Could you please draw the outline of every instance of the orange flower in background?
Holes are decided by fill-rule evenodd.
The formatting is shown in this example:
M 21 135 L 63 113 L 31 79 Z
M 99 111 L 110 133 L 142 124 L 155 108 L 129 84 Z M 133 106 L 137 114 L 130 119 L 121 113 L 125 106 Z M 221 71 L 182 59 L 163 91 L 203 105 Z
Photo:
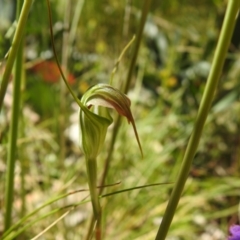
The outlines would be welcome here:
M 49 83 L 55 83 L 60 81 L 61 75 L 57 65 L 54 61 L 43 61 L 38 63 L 37 63 L 31 67 L 31 70 L 35 73 L 41 76 L 43 80 Z M 70 73 L 69 72 L 67 79 L 70 84 L 74 84 L 76 81 L 75 82 L 75 77 Z

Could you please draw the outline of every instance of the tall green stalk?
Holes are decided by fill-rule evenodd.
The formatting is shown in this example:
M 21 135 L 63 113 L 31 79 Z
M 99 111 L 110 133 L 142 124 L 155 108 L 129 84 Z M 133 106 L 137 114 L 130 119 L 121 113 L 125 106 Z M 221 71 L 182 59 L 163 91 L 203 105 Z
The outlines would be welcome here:
M 138 32 L 136 38 L 136 42 L 134 48 L 133 54 L 131 60 L 129 69 L 125 85 L 123 90 L 125 94 L 128 92 L 130 85 L 132 77 L 138 54 L 142 37 L 145 24 L 150 7 L 151 3 L 151 0 L 145 0 L 144 5 L 143 3 L 141 18 Z M 110 168 L 110 163 L 112 156 L 114 148 L 115 143 L 117 138 L 118 130 L 120 126 L 121 121 L 121 117 L 122 116 L 118 115 L 115 123 L 114 126 L 111 138 L 109 150 L 108 148 L 108 154 L 105 161 L 104 171 L 102 177 L 100 184 L 101 187 L 105 184 L 105 180 L 107 176 L 109 168 Z M 100 194 L 101 194 L 104 188 L 100 188 Z
M 164 240 L 167 234 L 173 218 L 184 187 L 186 181 L 191 167 L 192 161 L 196 152 L 200 139 L 205 122 L 208 114 L 221 73 L 225 58 L 231 38 L 235 23 L 236 18 L 240 5 L 240 0 L 229 0 L 228 5 L 222 29 L 217 46 L 215 54 L 213 60 L 212 66 L 207 82 L 194 127 L 193 131 L 188 143 L 179 174 L 172 192 L 164 215 L 155 240 Z
M 60 92 L 59 97 L 60 104 L 59 108 L 60 108 L 59 129 L 59 137 L 60 155 L 59 153 L 60 159 L 60 166 L 64 166 L 65 155 L 66 155 L 65 137 L 64 130 L 65 132 L 67 118 L 66 113 L 66 106 L 67 108 L 66 101 L 66 87 L 64 81 L 60 81 Z M 69 47 L 68 43 L 69 41 L 69 35 L 70 15 L 72 2 L 70 1 L 66 1 L 64 7 L 65 11 L 64 12 L 64 29 L 62 43 L 62 58 L 61 65 L 62 65 L 65 76 L 68 76 L 68 67 Z
M 86 165 L 88 182 L 91 199 L 92 206 L 93 210 L 93 217 L 91 220 L 91 233 L 89 233 L 88 240 L 90 237 L 91 234 L 92 236 L 94 226 L 96 223 L 95 232 L 95 238 L 96 240 L 100 240 L 102 235 L 101 230 L 101 218 L 102 218 L 100 202 L 99 195 L 97 187 L 97 159 L 86 159 Z
M 87 171 L 89 188 L 91 197 L 92 204 L 95 221 L 100 221 L 101 215 L 101 210 L 98 193 L 97 184 L 97 159 L 86 159 L 86 167 Z
M 25 26 L 30 9 L 32 4 L 32 0 L 25 0 L 22 9 L 17 26 L 16 30 L 11 47 L 8 53 L 8 56 L 5 70 L 3 75 L 0 92 L 0 111 L 1 111 L 3 104 L 3 102 L 6 91 L 11 73 L 13 66 L 21 41 Z
M 124 93 L 126 94 L 128 92 L 130 85 L 133 73 L 137 58 L 140 47 L 143 31 L 145 24 L 152 0 L 145 0 L 144 4 L 143 5 L 141 17 L 140 23 L 136 39 L 136 42 L 130 65 L 127 77 L 126 82 L 124 89 Z
M 17 40 L 20 42 L 18 43 L 19 49 L 16 56 L 15 70 L 13 86 L 13 102 L 11 116 L 10 130 L 9 137 L 8 147 L 7 168 L 6 182 L 5 199 L 5 205 L 6 209 L 5 216 L 5 231 L 11 226 L 13 199 L 14 185 L 14 174 L 16 155 L 17 145 L 16 147 L 17 140 L 18 126 L 19 118 L 19 114 L 21 98 L 21 81 L 23 65 L 23 44 L 22 37 L 24 30 L 22 27 L 21 32 L 21 38 Z M 20 14 L 20 10 L 22 6 L 23 2 L 19 0 L 17 4 L 17 19 L 19 19 Z

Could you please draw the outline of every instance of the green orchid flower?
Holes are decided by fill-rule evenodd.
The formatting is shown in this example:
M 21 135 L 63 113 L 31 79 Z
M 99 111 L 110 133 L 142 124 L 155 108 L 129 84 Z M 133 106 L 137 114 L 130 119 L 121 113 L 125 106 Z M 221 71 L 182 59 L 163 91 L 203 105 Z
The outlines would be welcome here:
M 101 107 L 111 108 L 115 109 L 119 114 L 127 118 L 128 122 L 132 124 L 139 148 L 142 154 L 142 149 L 138 135 L 133 117 L 130 108 L 131 103 L 128 97 L 119 90 L 107 84 L 97 84 L 89 89 L 83 96 L 81 100 L 83 104 L 89 111 L 80 110 L 80 124 L 82 132 L 81 140 L 82 138 L 81 146 L 86 156 L 90 158 L 95 158 L 98 154 L 103 144 L 106 134 L 107 128 L 112 122 L 111 116 L 109 114 L 107 109 Z
M 87 109 L 88 112 L 86 113 L 82 110 L 80 110 L 80 123 L 81 133 L 80 140 L 81 138 L 80 145 L 87 159 L 96 159 L 105 140 L 107 129 L 108 127 L 112 122 L 111 118 L 103 117 Z
M 106 84 L 97 84 L 89 89 L 83 96 L 79 103 L 80 109 L 80 129 L 81 127 L 80 145 L 86 157 L 86 164 L 89 188 L 90 192 L 92 205 L 93 209 L 94 217 L 97 223 L 100 224 L 101 220 L 101 209 L 98 195 L 97 186 L 97 157 L 100 151 L 105 140 L 107 129 L 112 122 L 112 119 L 108 111 L 109 108 L 113 108 L 121 115 L 127 118 L 128 122 L 132 124 L 134 131 L 141 152 L 142 154 L 142 150 L 135 124 L 130 108 L 131 103 L 128 97 L 120 91 L 116 89 L 110 85 Z

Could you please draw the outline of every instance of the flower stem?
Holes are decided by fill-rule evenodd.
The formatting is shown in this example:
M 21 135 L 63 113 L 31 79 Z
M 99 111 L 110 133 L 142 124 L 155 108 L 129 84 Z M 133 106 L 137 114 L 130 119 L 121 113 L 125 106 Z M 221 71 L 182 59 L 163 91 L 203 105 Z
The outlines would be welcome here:
M 96 239 L 99 240 L 101 239 L 101 209 L 100 205 L 98 192 L 97 185 L 97 164 L 96 159 L 86 159 L 86 165 L 88 178 L 88 182 L 91 198 L 92 205 L 93 209 L 94 220 L 96 221 Z
M 14 77 L 13 88 L 13 101 L 11 117 L 10 129 L 8 146 L 7 167 L 6 181 L 5 202 L 6 211 L 5 214 L 5 231 L 11 226 L 12 212 L 13 201 L 14 181 L 14 173 L 16 156 L 17 146 L 16 146 L 18 130 L 19 114 L 21 98 L 21 83 L 23 64 L 23 47 L 22 36 L 24 31 L 22 27 L 21 39 L 20 37 L 18 45 L 20 47 L 16 55 L 15 73 Z M 18 18 L 23 1 L 18 1 L 18 7 L 17 18 Z
M 228 5 L 222 29 L 217 46 L 215 54 L 213 60 L 212 66 L 207 82 L 199 109 L 194 128 L 188 143 L 179 174 L 169 200 L 167 208 L 164 215 L 155 240 L 164 240 L 167 234 L 183 190 L 186 181 L 191 167 L 192 161 L 196 152 L 202 132 L 214 95 L 221 73 L 225 58 L 231 38 L 234 27 L 235 21 L 239 8 L 240 4 L 240 0 L 229 0 Z
M 100 211 L 100 205 L 98 196 L 97 185 L 97 166 L 96 159 L 87 159 L 86 162 L 87 171 L 89 188 L 90 192 L 93 209 L 94 215 L 96 219 L 98 218 L 98 214 Z
M 57 52 L 55 47 L 53 34 L 53 30 L 52 25 L 53 27 L 52 18 L 52 14 L 51 9 L 50 0 L 46 0 L 48 8 L 49 25 L 50 35 L 51 40 L 52 44 L 53 53 L 55 58 L 56 63 L 60 72 L 62 78 L 67 88 L 74 99 L 75 101 L 84 112 L 87 116 L 87 111 L 83 104 L 82 103 L 77 97 L 72 90 L 64 74 L 57 56 Z

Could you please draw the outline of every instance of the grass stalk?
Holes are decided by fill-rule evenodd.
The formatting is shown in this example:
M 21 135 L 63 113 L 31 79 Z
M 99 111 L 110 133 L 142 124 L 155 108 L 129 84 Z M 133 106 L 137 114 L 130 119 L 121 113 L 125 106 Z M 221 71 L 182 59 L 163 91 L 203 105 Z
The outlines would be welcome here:
M 27 207 L 26 202 L 26 182 L 25 178 L 27 173 L 29 160 L 28 154 L 26 152 L 26 146 L 24 143 L 20 145 L 19 146 L 18 154 L 20 163 L 21 171 L 20 175 L 21 181 L 21 212 L 20 216 L 22 217 L 25 215 Z M 20 108 L 20 113 L 21 118 L 19 122 L 19 137 L 17 138 L 22 138 L 26 137 L 25 132 L 26 127 L 26 123 L 23 115 L 24 101 L 24 97 L 21 97 Z M 21 82 L 21 96 L 23 96 L 23 95 L 26 90 L 26 71 L 23 65 L 22 69 Z M 24 65 L 25 60 L 24 53 L 23 54 L 23 59 L 22 61 Z M 22 43 L 21 49 L 23 50 L 23 43 L 25 38 L 23 38 Z
M 26 185 L 25 177 L 27 172 L 28 158 L 26 155 L 26 153 L 25 144 L 22 144 L 18 152 L 19 159 L 20 163 L 21 171 L 21 204 L 22 202 L 21 209 L 21 216 L 24 216 L 26 208 L 26 200 L 25 196 L 26 194 L 25 183 Z M 23 51 L 24 47 L 24 37 L 22 40 L 21 46 L 19 50 L 20 53 L 18 54 L 22 54 L 22 62 L 21 81 L 21 91 L 20 95 L 21 97 L 24 92 L 25 90 L 25 69 L 23 66 L 25 60 Z M 21 98 L 20 105 L 20 119 L 19 124 L 21 125 L 17 128 L 19 128 L 19 138 L 23 138 L 25 135 L 25 128 L 26 126 L 24 121 L 23 110 L 23 105 L 24 105 L 23 101 L 24 101 L 22 96 Z
M 74 14 L 72 20 L 71 28 L 69 34 L 69 42 L 68 40 L 69 48 L 69 54 L 72 54 L 74 41 L 76 38 L 77 29 L 78 25 L 81 15 L 83 7 L 83 5 L 85 1 L 83 0 L 78 0 L 75 7 Z
M 60 95 L 59 93 L 60 99 L 60 108 L 59 135 L 60 155 L 60 165 L 64 166 L 63 164 L 65 159 L 66 151 L 65 140 L 65 136 L 64 132 L 66 127 L 66 122 L 67 118 L 66 113 L 66 87 L 64 81 L 60 81 Z M 65 3 L 64 22 L 64 27 L 62 47 L 62 58 L 61 65 L 62 65 L 65 76 L 68 76 L 68 65 L 69 47 L 69 43 L 68 45 L 69 39 L 69 33 L 70 19 L 71 5 L 72 3 L 73 2 L 69 1 Z
M 74 208 L 80 205 L 90 202 L 90 200 L 85 200 L 85 199 L 75 204 L 71 205 L 67 205 L 50 211 L 50 212 L 38 217 L 32 221 L 29 219 L 34 216 L 43 209 L 56 202 L 61 199 L 63 199 L 70 195 L 88 191 L 89 190 L 83 189 L 80 190 L 78 190 L 61 195 L 49 200 L 45 203 L 39 207 L 37 208 L 32 212 L 26 215 L 16 223 L 9 228 L 2 236 L 3 239 L 13 239 L 37 222 L 55 213 L 67 208 Z M 155 184 L 150 184 L 146 185 L 133 187 L 131 188 L 123 189 L 99 196 L 101 198 L 103 198 L 127 192 L 150 187 L 156 187 L 160 185 L 164 185 L 171 184 L 173 183 L 153 183 Z M 94 226 L 94 221 L 93 224 Z
M 129 69 L 125 85 L 124 90 L 125 95 L 128 92 L 130 85 L 133 73 L 137 58 L 140 47 L 141 39 L 142 39 L 143 31 L 147 17 L 150 7 L 151 3 L 151 0 L 145 0 L 143 5 L 141 17 L 140 23 L 138 31 L 136 38 L 136 41 L 133 53 L 131 60 Z
M 78 23 L 80 18 L 84 0 L 78 0 L 77 3 L 74 13 L 72 23 L 71 23 L 70 19 L 71 15 L 72 3 L 71 1 L 66 2 L 65 6 L 64 23 L 63 43 L 62 46 L 62 60 L 61 65 L 62 65 L 65 76 L 68 76 L 68 59 L 72 52 L 74 40 L 76 36 L 77 29 Z M 59 129 L 60 129 L 59 133 L 59 137 L 60 141 L 59 140 L 60 148 L 60 164 L 62 164 L 65 158 L 66 153 L 65 138 L 64 131 L 66 127 L 66 92 L 66 87 L 64 81 L 60 81 L 60 114 Z
M 139 29 L 137 34 L 136 39 L 134 50 L 131 60 L 131 61 L 124 90 L 125 95 L 128 92 L 133 73 L 134 67 L 136 63 L 138 53 L 140 46 L 142 36 L 144 27 L 149 9 L 150 8 L 151 0 L 146 0 L 143 5 L 142 12 Z M 106 158 L 105 163 L 104 169 L 102 177 L 100 184 L 101 187 L 105 184 L 105 180 L 108 173 L 108 169 L 110 168 L 110 161 L 113 153 L 114 147 L 117 137 L 118 131 L 121 121 L 121 117 L 122 116 L 118 115 L 114 125 L 113 132 L 111 137 L 110 146 L 108 150 L 108 154 Z M 103 188 L 100 189 L 100 194 L 102 194 Z
M 14 173 L 16 156 L 17 146 L 17 140 L 18 130 L 19 116 L 21 97 L 21 83 L 23 64 L 23 42 L 22 38 L 24 29 L 20 29 L 22 30 L 21 37 L 18 44 L 19 48 L 16 56 L 15 71 L 13 86 L 13 102 L 11 115 L 11 119 L 9 137 L 8 147 L 7 164 L 6 182 L 5 197 L 5 209 L 6 207 L 5 214 L 5 230 L 7 230 L 11 225 L 12 213 L 14 189 Z M 17 8 L 17 20 L 20 15 L 20 11 L 23 1 L 18 1 Z
M 27 222 L 28 219 L 35 215 L 41 210 L 50 205 L 58 201 L 58 200 L 66 198 L 66 197 L 76 193 L 88 191 L 89 190 L 81 189 L 83 190 L 79 190 L 67 193 L 53 198 L 49 200 L 36 209 L 30 213 L 26 215 L 16 223 L 10 227 L 7 231 L 5 231 L 2 237 L 4 238 L 10 234 L 22 225 Z M 88 202 L 90 201 L 88 199 L 87 201 L 83 201 L 83 203 Z
M 22 217 L 25 215 L 26 209 L 26 194 L 25 183 L 26 185 L 25 177 L 27 169 L 27 159 L 25 149 L 25 145 L 23 144 L 18 152 L 21 170 L 20 176 L 21 180 L 21 194 L 20 192 L 21 198 L 21 212 L 20 216 Z M 22 38 L 22 40 L 19 47 L 19 56 L 22 56 L 21 67 L 21 78 L 20 76 L 21 82 L 21 89 L 20 96 L 22 96 L 22 95 L 26 89 L 25 83 L 26 77 L 26 73 L 24 65 L 25 60 L 24 55 L 24 40 L 25 42 L 24 34 Z M 23 114 L 24 99 L 21 97 L 20 106 L 20 114 L 21 118 L 19 122 L 19 137 L 17 138 L 23 138 L 25 135 L 25 124 Z M 17 19 L 19 18 L 21 9 L 23 5 L 24 0 L 19 0 L 17 6 Z
M 9 80 L 13 66 L 21 41 L 24 31 L 25 26 L 30 9 L 32 4 L 32 0 L 25 0 L 23 4 L 22 10 L 20 14 L 19 19 L 16 30 L 11 47 L 8 53 L 8 59 L 7 57 L 6 67 L 3 76 L 1 84 L 0 95 L 0 111 L 1 111 L 3 104 L 4 97 L 6 92 Z
M 207 116 L 210 109 L 211 105 L 214 95 L 221 73 L 225 58 L 231 38 L 233 31 L 237 14 L 239 9 L 240 4 L 240 0 L 230 0 L 228 3 L 227 9 L 221 32 L 214 56 L 212 65 L 204 92 L 195 123 L 194 128 L 188 143 L 177 180 L 172 192 L 164 215 L 157 234 L 155 240 L 164 240 L 167 235 L 170 226 L 176 209 L 182 193 L 186 181 L 191 167 L 192 161 L 196 152 L 200 139 Z
M 20 163 L 21 167 L 21 171 L 20 175 L 21 179 L 21 212 L 20 216 L 23 217 L 25 215 L 27 207 L 26 206 L 26 183 L 25 179 L 26 173 L 26 165 L 28 160 L 27 159 L 25 153 L 25 149 L 23 149 L 25 145 L 24 145 L 20 151 L 21 151 L 22 149 L 23 153 L 19 154 Z M 24 134 L 20 133 L 21 136 L 19 137 L 24 136 L 22 135 Z M 20 128 L 22 127 L 21 125 Z

